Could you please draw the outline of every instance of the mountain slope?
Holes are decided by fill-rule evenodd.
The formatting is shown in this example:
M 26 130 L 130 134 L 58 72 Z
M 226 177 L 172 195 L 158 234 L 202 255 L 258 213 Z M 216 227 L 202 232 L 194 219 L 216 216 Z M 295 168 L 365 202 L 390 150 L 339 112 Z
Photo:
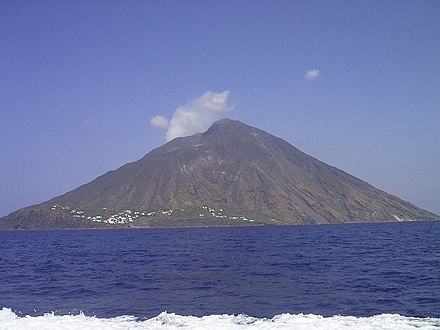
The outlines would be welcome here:
M 255 224 L 260 223 L 275 224 L 330 223 L 426 219 L 438 219 L 438 216 L 375 188 L 367 183 L 303 153 L 285 141 L 268 133 L 240 122 L 225 119 L 217 122 L 205 133 L 176 139 L 152 151 L 141 159 L 104 174 L 91 182 L 63 195 L 41 204 L 14 212 L 0 221 L 0 226 L 25 228 L 32 227 L 74 227 L 120 225 L 139 226 L 214 225 Z

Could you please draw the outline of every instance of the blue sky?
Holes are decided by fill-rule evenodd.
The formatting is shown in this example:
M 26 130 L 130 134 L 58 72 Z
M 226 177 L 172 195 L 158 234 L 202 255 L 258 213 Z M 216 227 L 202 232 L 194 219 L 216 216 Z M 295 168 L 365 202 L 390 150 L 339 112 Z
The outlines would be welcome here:
M 166 130 L 150 125 L 151 117 L 158 115 L 171 119 L 177 117 L 177 109 L 193 109 L 203 97 L 223 95 L 222 104 L 226 109 L 205 120 L 223 115 L 263 129 L 286 140 L 303 151 L 419 206 L 440 214 L 440 1 L 111 1 L 5 1 L 0 2 L 0 216 L 22 207 L 44 201 L 68 191 L 128 162 L 136 160 L 165 141 Z

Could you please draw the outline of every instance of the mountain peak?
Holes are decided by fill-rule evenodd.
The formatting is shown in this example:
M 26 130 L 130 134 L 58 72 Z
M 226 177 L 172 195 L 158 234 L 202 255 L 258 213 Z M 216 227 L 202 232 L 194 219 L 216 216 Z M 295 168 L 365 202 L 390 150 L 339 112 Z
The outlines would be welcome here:
M 265 132 L 256 128 L 243 123 L 241 121 L 228 119 L 224 118 L 213 123 L 211 127 L 202 135 L 205 137 L 211 137 L 215 139 L 226 140 L 224 139 L 231 140 L 236 139 L 237 144 L 242 139 L 247 140 L 260 134 Z
M 222 119 L 217 121 L 204 133 L 175 139 L 152 151 L 139 160 L 102 175 L 91 182 L 52 200 L 14 212 L 0 221 L 0 227 L 13 228 L 53 228 L 111 226 L 133 226 L 137 227 L 154 226 L 286 224 L 361 222 L 425 219 L 438 219 L 438 216 L 377 189 L 365 182 L 307 155 L 285 141 L 257 128 L 245 124 L 237 120 Z
M 236 123 L 236 124 L 238 123 L 243 124 L 243 123 L 237 120 L 235 120 L 227 118 L 223 118 L 216 121 L 212 124 L 212 126 L 226 124 L 226 125 L 230 125 Z
M 205 133 L 216 131 L 219 129 L 224 130 L 228 130 L 230 131 L 236 129 L 247 129 L 251 128 L 251 127 L 237 120 L 227 119 L 229 118 L 224 118 L 214 122 L 211 126 Z

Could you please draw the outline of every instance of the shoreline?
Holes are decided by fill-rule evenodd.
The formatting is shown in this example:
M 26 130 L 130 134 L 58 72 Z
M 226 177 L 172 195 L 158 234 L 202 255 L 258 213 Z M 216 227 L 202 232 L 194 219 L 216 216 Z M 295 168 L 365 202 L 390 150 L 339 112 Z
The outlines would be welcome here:
M 435 222 L 440 221 L 440 219 L 423 219 L 399 221 L 394 219 L 389 221 L 361 222 L 326 223 L 293 224 L 268 224 L 264 223 L 246 224 L 233 224 L 225 225 L 227 224 L 209 225 L 192 225 L 170 226 L 126 226 L 98 227 L 90 228 L 92 227 L 72 228 L 40 228 L 42 229 L 34 228 L 0 228 L 0 232 L 13 231 L 71 231 L 106 230 L 132 230 L 147 229 L 151 230 L 156 229 L 180 229 L 203 228 L 224 228 L 247 227 L 288 227 L 307 226 L 307 227 L 320 226 L 355 225 L 382 224 L 411 223 L 424 222 Z

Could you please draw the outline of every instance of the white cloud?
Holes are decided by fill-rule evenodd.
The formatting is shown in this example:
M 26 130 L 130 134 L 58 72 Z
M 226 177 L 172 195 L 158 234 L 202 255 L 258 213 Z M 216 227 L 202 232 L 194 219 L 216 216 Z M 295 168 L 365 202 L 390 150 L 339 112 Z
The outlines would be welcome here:
M 224 113 L 232 110 L 232 106 L 228 105 L 228 100 L 230 92 L 226 91 L 219 93 L 208 91 L 199 97 L 179 107 L 175 110 L 171 119 L 169 122 L 164 116 L 154 116 L 150 121 L 151 124 L 156 127 L 168 128 L 164 138 L 167 142 L 177 137 L 187 136 L 207 130 L 215 120 L 222 118 Z M 167 126 L 163 125 L 167 122 Z
M 167 129 L 169 126 L 169 122 L 167 118 L 162 115 L 155 115 L 150 119 L 150 123 L 152 126 Z
M 320 72 L 319 69 L 308 69 L 310 70 L 306 70 L 305 77 L 306 80 L 309 81 L 315 80 L 320 76 Z

